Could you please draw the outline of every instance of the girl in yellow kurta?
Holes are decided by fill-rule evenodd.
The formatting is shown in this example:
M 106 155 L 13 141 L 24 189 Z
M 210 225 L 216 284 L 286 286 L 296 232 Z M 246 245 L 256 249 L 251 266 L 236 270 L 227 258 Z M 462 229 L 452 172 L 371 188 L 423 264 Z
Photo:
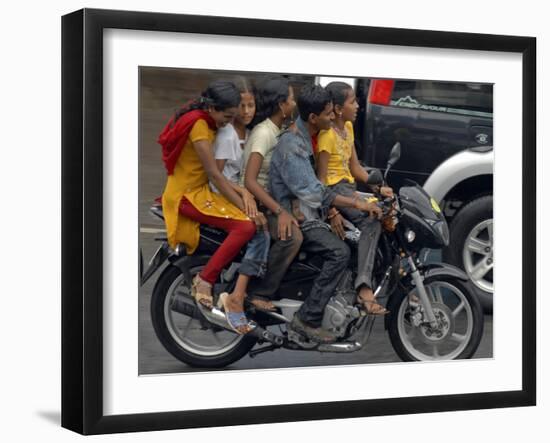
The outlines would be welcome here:
M 212 309 L 213 302 L 211 289 L 224 267 L 233 260 L 243 246 L 252 238 L 256 231 L 256 225 L 244 212 L 244 204 L 242 198 L 236 193 L 231 184 L 216 167 L 212 146 L 216 129 L 222 127 L 234 118 L 241 98 L 238 90 L 232 83 L 219 81 L 211 84 L 198 101 L 194 102 L 192 106 L 182 109 L 168 124 L 159 138 L 163 148 L 163 158 L 168 174 L 167 182 L 162 198 L 163 209 L 169 245 L 173 247 L 182 242 L 186 247 L 188 254 L 192 254 L 198 246 L 200 234 L 199 228 L 201 223 L 217 227 L 229 232 L 227 237 L 193 281 L 192 290 L 194 298 L 203 308 Z M 247 288 L 237 286 L 234 292 L 226 298 L 225 308 L 229 323 L 238 333 L 245 333 L 252 329 L 243 311 L 243 303 Z M 213 182 L 220 193 L 213 192 L 209 185 L 209 181 Z

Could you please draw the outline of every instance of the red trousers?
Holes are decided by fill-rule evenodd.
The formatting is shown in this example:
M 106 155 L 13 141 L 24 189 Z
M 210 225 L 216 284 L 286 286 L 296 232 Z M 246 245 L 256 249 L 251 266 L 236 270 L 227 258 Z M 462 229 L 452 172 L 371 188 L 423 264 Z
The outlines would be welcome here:
M 196 209 L 186 198 L 182 198 L 179 208 L 180 214 L 201 224 L 209 225 L 226 231 L 228 235 L 224 241 L 212 256 L 200 274 L 200 278 L 214 285 L 221 272 L 233 259 L 238 253 L 244 245 L 248 243 L 256 233 L 256 226 L 254 222 L 250 221 L 245 221 L 210 216 L 203 214 Z

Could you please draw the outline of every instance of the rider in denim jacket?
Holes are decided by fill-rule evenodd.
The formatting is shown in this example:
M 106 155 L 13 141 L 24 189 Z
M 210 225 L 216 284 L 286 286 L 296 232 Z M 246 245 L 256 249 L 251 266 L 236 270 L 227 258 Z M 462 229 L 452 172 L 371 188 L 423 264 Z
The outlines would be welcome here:
M 270 167 L 270 192 L 286 211 L 292 212 L 292 200 L 298 199 L 300 209 L 304 217 L 304 221 L 301 226 L 302 232 L 306 231 L 312 227 L 323 227 L 328 229 L 328 225 L 323 221 L 335 197 L 336 193 L 321 183 L 315 175 L 312 142 L 306 123 L 299 117 L 294 128 L 288 129 L 280 135 L 275 157 L 275 164 Z
M 326 305 L 336 289 L 339 279 L 347 265 L 350 257 L 350 250 L 346 243 L 335 235 L 325 221 L 330 205 L 352 207 L 379 215 L 381 209 L 362 199 L 342 196 L 323 185 L 315 174 L 312 140 L 321 129 L 329 129 L 334 116 L 330 95 L 320 85 L 308 85 L 303 87 L 298 101 L 300 117 L 292 127 L 280 135 L 278 142 L 274 149 L 270 167 L 269 180 L 270 192 L 274 199 L 288 211 L 292 210 L 292 199 L 298 199 L 300 209 L 305 218 L 301 226 L 304 239 L 302 245 L 303 251 L 321 256 L 324 260 L 321 272 L 315 280 L 310 293 L 292 321 L 290 328 L 313 341 L 323 343 L 331 343 L 336 339 L 327 331 L 321 329 L 323 314 Z

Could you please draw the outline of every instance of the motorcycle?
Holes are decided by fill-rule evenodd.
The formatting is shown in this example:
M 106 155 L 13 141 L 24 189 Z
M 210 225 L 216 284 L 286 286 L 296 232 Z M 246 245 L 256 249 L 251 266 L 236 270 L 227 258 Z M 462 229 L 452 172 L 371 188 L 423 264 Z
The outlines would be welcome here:
M 155 332 L 162 345 L 176 358 L 193 367 L 212 368 L 224 367 L 248 355 L 253 357 L 261 353 L 282 349 L 343 353 L 357 352 L 366 346 L 376 317 L 365 313 L 357 304 L 354 282 L 357 271 L 357 244 L 360 233 L 351 223 L 346 223 L 346 242 L 351 246 L 352 256 L 347 268 L 340 277 L 336 291 L 325 308 L 322 326 L 336 337 L 336 342 L 325 345 L 313 342 L 287 328 L 295 313 L 301 306 L 322 266 L 320 257 L 301 252 L 291 265 L 272 300 L 275 311 L 262 310 L 251 304 L 245 304 L 247 317 L 258 325 L 247 335 L 238 335 L 231 329 L 222 310 L 215 307 L 210 311 L 198 306 L 191 295 L 191 282 L 225 238 L 225 232 L 208 226 L 201 226 L 201 243 L 193 255 L 187 255 L 181 247 L 171 249 L 164 239 L 141 277 L 142 286 L 167 260 L 167 265 L 156 282 L 151 299 L 150 312 Z M 461 269 L 444 263 L 429 263 L 420 259 L 425 248 L 440 248 L 449 244 L 449 228 L 436 202 L 415 182 L 410 181 L 390 198 L 380 199 L 378 203 L 384 214 L 373 274 L 376 288 L 374 292 L 377 300 L 387 299 L 386 307 L 390 312 L 382 318 L 393 348 L 402 361 L 446 360 L 471 358 L 477 349 L 483 333 L 483 310 L 467 276 Z M 221 275 L 213 290 L 214 296 L 233 289 L 243 251 Z M 384 175 L 377 171 L 385 183 L 389 171 L 400 157 L 400 144 L 396 143 L 392 149 Z M 163 219 L 162 208 L 154 204 L 150 213 Z

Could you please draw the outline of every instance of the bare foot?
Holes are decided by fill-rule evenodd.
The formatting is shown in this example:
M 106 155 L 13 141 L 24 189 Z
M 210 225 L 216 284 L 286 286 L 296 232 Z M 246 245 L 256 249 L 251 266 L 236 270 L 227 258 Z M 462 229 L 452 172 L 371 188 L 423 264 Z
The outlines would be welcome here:
M 266 300 L 252 296 L 248 299 L 251 305 L 252 305 L 256 308 L 261 310 L 274 312 L 276 309 L 275 305 L 269 300 Z
M 358 301 L 362 306 L 365 312 L 370 315 L 385 315 L 389 313 L 389 311 L 383 307 L 383 306 L 376 302 L 374 294 L 371 288 L 363 286 L 360 290 L 358 297 Z

